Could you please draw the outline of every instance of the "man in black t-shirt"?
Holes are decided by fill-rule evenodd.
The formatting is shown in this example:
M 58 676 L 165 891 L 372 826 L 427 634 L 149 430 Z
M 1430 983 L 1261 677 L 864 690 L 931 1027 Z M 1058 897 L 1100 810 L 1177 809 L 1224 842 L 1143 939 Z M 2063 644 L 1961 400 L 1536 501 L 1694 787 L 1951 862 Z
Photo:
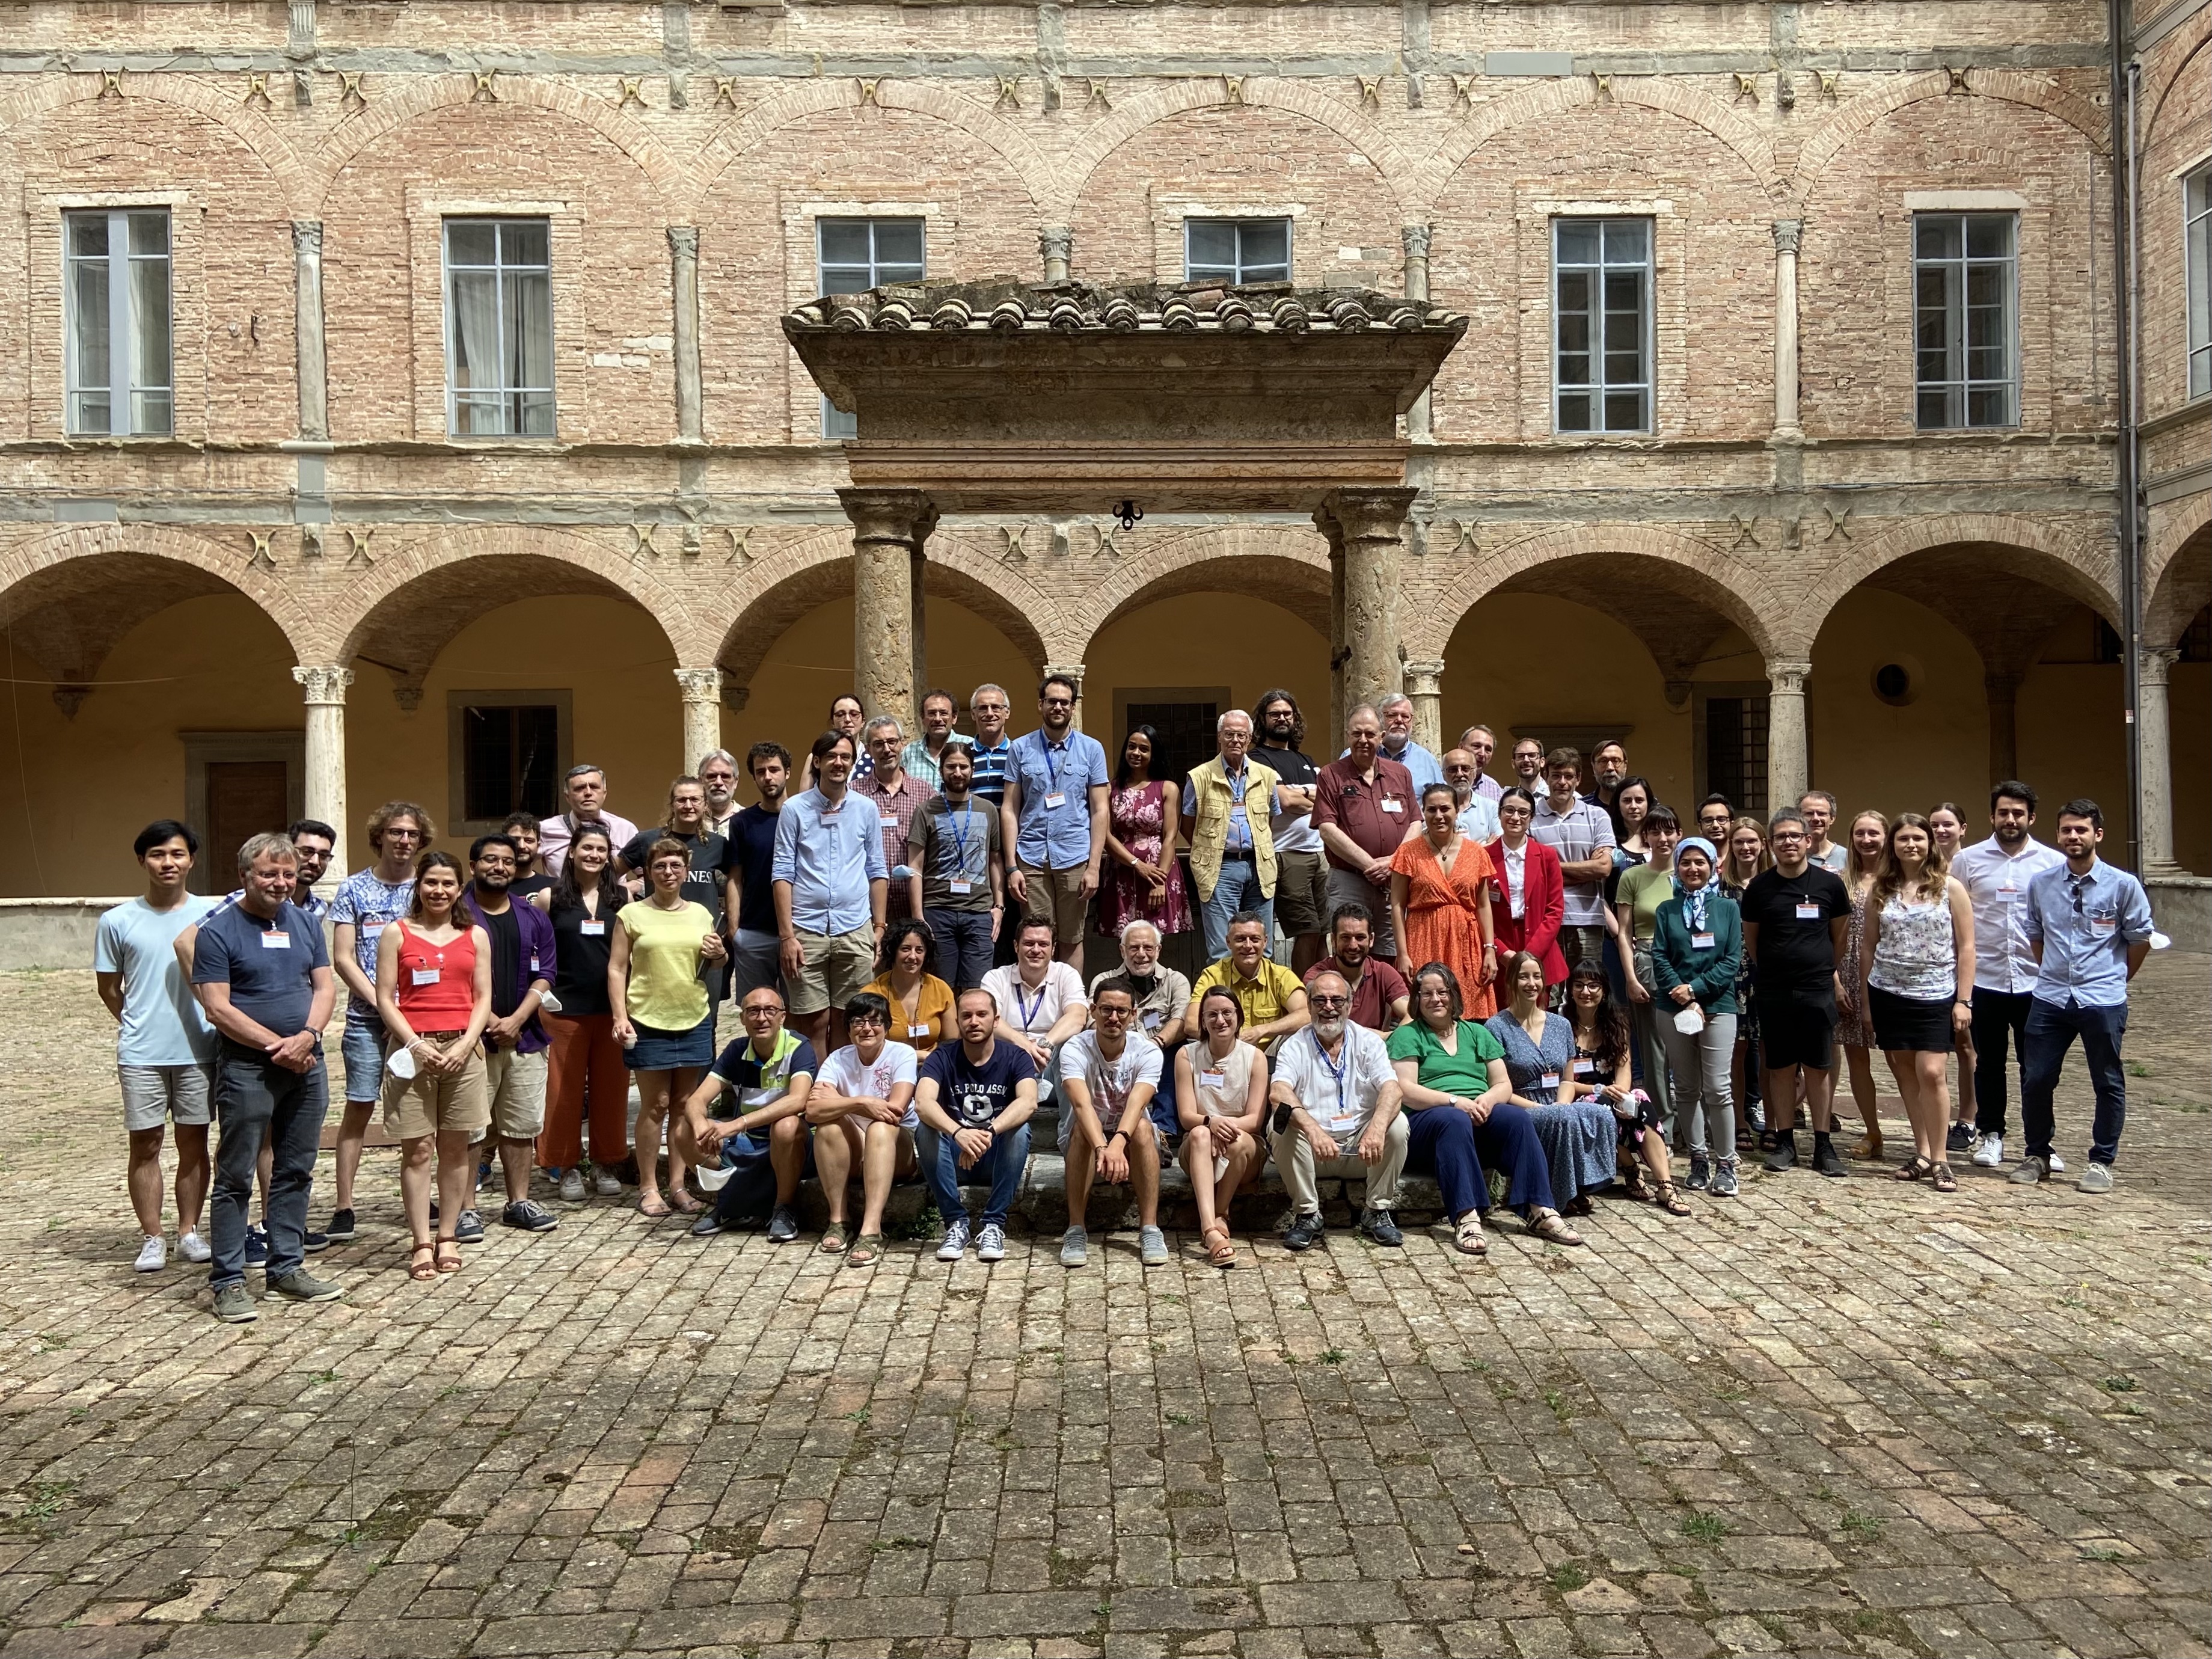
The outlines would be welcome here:
M 772 870 L 775 830 L 792 773 L 793 761 L 789 751 L 779 743 L 766 740 L 754 744 L 747 753 L 745 766 L 759 799 L 757 804 L 743 809 L 731 820 L 722 868 L 729 941 L 729 975 L 732 995 L 741 1006 L 750 991 L 764 985 L 781 992 L 778 928 L 774 904 Z
M 1302 977 L 1324 954 L 1328 923 L 1327 864 L 1319 833 L 1310 822 L 1320 768 L 1300 748 L 1306 729 L 1296 700 L 1286 690 L 1264 691 L 1254 710 L 1259 729 L 1249 758 L 1277 773 L 1277 810 L 1271 823 L 1278 868 L 1273 915 L 1284 933 L 1293 941 L 1292 969 Z
M 913 1103 L 921 1124 L 916 1138 L 921 1171 L 947 1227 L 936 1256 L 940 1261 L 958 1262 L 973 1239 L 981 1261 L 1000 1261 L 1006 1254 L 1005 1224 L 1026 1164 L 1038 1092 L 1034 1065 L 1028 1052 L 994 1036 L 1000 1012 L 994 994 L 980 987 L 961 991 L 955 1003 L 961 1042 L 939 1045 L 921 1066 Z M 980 1223 L 970 1215 L 960 1194 L 965 1182 L 988 1182 L 989 1196 Z
M 1801 1080 L 1814 1130 L 1814 1168 L 1823 1176 L 1840 1177 L 1848 1173 L 1832 1143 L 1834 1047 L 1839 975 L 1850 912 L 1850 895 L 1840 878 L 1808 860 L 1813 838 L 1800 813 L 1784 810 L 1773 817 L 1768 830 L 1776 866 L 1748 883 L 1741 904 L 1745 950 L 1753 964 L 1760 1025 L 1760 1050 L 1775 1145 L 1765 1158 L 1765 1169 L 1778 1174 L 1797 1165 L 1793 1121 Z

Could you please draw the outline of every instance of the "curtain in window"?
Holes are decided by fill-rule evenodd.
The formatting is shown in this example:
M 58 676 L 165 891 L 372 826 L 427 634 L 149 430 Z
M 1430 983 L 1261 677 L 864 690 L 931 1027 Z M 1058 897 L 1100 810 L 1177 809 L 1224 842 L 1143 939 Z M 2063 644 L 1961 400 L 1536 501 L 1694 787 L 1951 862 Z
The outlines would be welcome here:
M 499 386 L 498 297 L 495 277 L 490 272 L 454 271 L 451 276 L 453 380 L 456 399 L 455 431 L 465 434 L 498 430 L 496 393 Z M 488 401 L 467 395 L 475 391 L 494 393 Z
M 131 349 L 131 430 L 142 434 L 166 434 L 171 431 L 169 271 L 167 258 L 135 258 L 130 263 Z
M 507 356 L 508 386 L 516 392 L 514 430 L 532 435 L 550 435 L 552 432 L 551 366 L 552 347 L 549 273 L 528 270 L 507 272 Z

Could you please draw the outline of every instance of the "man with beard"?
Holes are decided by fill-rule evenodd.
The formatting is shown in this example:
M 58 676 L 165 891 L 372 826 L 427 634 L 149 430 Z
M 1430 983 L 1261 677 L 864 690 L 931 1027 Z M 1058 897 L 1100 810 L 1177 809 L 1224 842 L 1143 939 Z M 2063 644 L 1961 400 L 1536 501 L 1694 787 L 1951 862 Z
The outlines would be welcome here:
M 696 773 L 706 792 L 706 828 L 714 834 L 728 838 L 730 824 L 741 809 L 734 796 L 738 775 L 737 759 L 728 750 L 717 748 L 700 758 Z
M 1975 972 L 1972 1001 L 1976 1144 L 1972 1162 L 1981 1168 L 2002 1167 L 2008 1114 L 2007 1045 L 2018 1055 L 2040 969 L 2026 929 L 2029 888 L 2035 878 L 2064 864 L 2063 854 L 2031 837 L 2037 811 L 2037 793 L 2028 784 L 2008 779 L 1993 787 L 1990 799 L 1990 836 L 1960 850 L 1949 872 L 1966 888 L 1974 919 Z
M 1376 908 L 1376 951 L 1386 958 L 1395 958 L 1399 946 L 1389 927 L 1390 861 L 1409 830 L 1420 823 L 1415 785 L 1406 767 L 1382 754 L 1383 722 L 1374 704 L 1359 704 L 1346 715 L 1346 754 L 1320 770 L 1313 821 L 1321 836 L 1328 860 L 1328 896 L 1331 908 L 1352 902 Z
M 1401 1089 L 1382 1036 L 1347 1019 L 1351 989 L 1340 974 L 1316 974 L 1310 987 L 1313 1022 L 1279 1044 L 1273 1057 L 1269 1091 L 1273 1152 L 1294 1208 L 1284 1243 L 1292 1251 L 1305 1251 L 1326 1235 L 1317 1182 L 1322 1178 L 1363 1182 L 1367 1191 L 1357 1228 L 1378 1245 L 1397 1247 L 1403 1237 L 1392 1216 L 1411 1137 L 1401 1108 Z
M 1250 757 L 1277 775 L 1276 811 L 1271 823 L 1277 863 L 1273 921 L 1292 942 L 1291 969 L 1303 975 L 1322 954 L 1328 905 L 1328 867 L 1320 833 L 1311 821 L 1320 768 L 1302 749 L 1306 727 L 1296 700 L 1288 690 L 1276 689 L 1263 692 L 1254 711 L 1261 728 Z
M 1001 810 L 1002 833 L 1013 856 L 1008 885 L 1012 899 L 1024 906 L 1026 919 L 1052 923 L 1058 958 L 1081 972 L 1086 911 L 1100 884 L 1111 775 L 1102 745 L 1072 726 L 1078 689 L 1072 679 L 1056 674 L 1045 677 L 1039 688 L 1040 729 L 1013 741 L 1007 761 L 1006 795 Z
M 534 1148 L 544 1119 L 549 1040 L 538 1018 L 539 1005 L 556 977 L 555 937 L 551 920 L 532 903 L 514 902 L 511 890 L 519 865 L 513 842 L 502 835 L 477 837 L 470 848 L 471 880 L 461 902 L 471 922 L 484 929 L 491 948 L 491 1016 L 483 1037 L 491 1107 L 490 1136 L 496 1139 L 507 1197 L 501 1219 L 508 1227 L 533 1233 L 551 1231 L 558 1218 L 529 1197 Z
M 750 991 L 765 986 L 782 991 L 778 957 L 778 937 L 772 886 L 775 833 L 792 772 L 792 755 L 780 744 L 766 740 L 751 745 L 745 763 L 759 802 L 736 813 L 726 835 L 722 872 L 726 917 L 731 927 L 728 969 L 733 998 L 741 1007 Z
M 1349 902 L 1334 911 L 1331 924 L 1332 951 L 1305 975 L 1310 994 L 1313 978 L 1322 972 L 1334 973 L 1346 981 L 1351 998 L 1347 1017 L 1359 1025 L 1386 1034 L 1407 1018 L 1411 994 L 1409 983 L 1395 966 L 1372 957 L 1373 914 L 1366 906 Z

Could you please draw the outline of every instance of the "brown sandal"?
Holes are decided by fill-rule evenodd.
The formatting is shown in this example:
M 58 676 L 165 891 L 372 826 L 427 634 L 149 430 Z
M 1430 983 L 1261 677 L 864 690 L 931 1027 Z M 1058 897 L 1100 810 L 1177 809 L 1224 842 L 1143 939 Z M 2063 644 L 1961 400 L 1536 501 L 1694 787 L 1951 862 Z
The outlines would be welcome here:
M 416 1282 L 432 1282 L 439 1277 L 439 1271 L 436 1262 L 436 1246 L 425 1243 L 411 1246 L 409 1277 Z M 427 1254 L 430 1260 L 421 1260 Z
M 1237 1264 L 1237 1250 L 1227 1227 L 1217 1220 L 1202 1233 L 1210 1265 L 1221 1269 L 1234 1268 Z
M 1894 1172 L 1894 1179 L 1902 1182 L 1917 1181 L 1931 1173 L 1935 1167 L 1925 1157 L 1916 1154 Z
M 1654 1201 L 1668 1213 L 1678 1217 L 1692 1214 L 1692 1207 L 1678 1195 L 1675 1184 L 1672 1179 L 1657 1181 L 1655 1184 Z
M 1620 1177 L 1620 1184 L 1622 1196 L 1632 1200 L 1641 1201 L 1650 1200 L 1653 1194 L 1644 1181 L 1640 1164 L 1631 1163 L 1622 1167 Z
M 1949 1194 L 1957 1192 L 1958 1185 L 1954 1173 L 1948 1163 L 1940 1163 L 1933 1165 L 1931 1184 L 1933 1190 L 1938 1193 Z
M 434 1271 L 441 1275 L 455 1273 L 462 1269 L 463 1261 L 458 1248 L 458 1239 L 452 1237 L 441 1237 L 436 1240 L 434 1247 Z
M 1455 1246 L 1462 1253 L 1480 1258 L 1486 1254 L 1486 1243 L 1480 1211 L 1470 1212 L 1461 1219 L 1455 1229 Z

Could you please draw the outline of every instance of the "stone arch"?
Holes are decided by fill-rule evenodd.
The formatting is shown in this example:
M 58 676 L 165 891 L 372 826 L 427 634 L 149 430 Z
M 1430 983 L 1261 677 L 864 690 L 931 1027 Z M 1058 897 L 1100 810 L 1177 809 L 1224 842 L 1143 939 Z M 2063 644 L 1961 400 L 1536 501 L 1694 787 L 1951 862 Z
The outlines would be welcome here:
M 851 78 L 811 81 L 775 93 L 716 130 L 695 158 L 682 207 L 695 216 L 724 173 L 743 155 L 781 128 L 815 114 L 863 107 L 861 86 Z M 946 122 L 988 146 L 1021 179 L 1034 204 L 1045 200 L 1054 165 L 1025 135 L 975 100 L 924 82 L 885 78 L 877 82 L 872 97 L 878 106 L 916 113 Z
M 665 204 L 685 197 L 690 169 L 644 127 L 599 97 L 566 84 L 520 76 L 496 83 L 500 102 L 564 115 L 584 125 L 621 150 L 654 183 Z M 372 144 L 410 122 L 438 110 L 474 102 L 477 86 L 471 76 L 444 76 L 410 82 L 345 120 L 316 154 L 309 180 L 316 213 L 343 170 Z
M 2201 9 L 2177 31 L 2185 41 L 2192 33 L 2196 37 L 2173 63 L 2168 73 L 2156 83 L 2143 118 L 2142 131 L 2146 142 L 2157 129 L 2166 102 L 2195 61 L 2212 45 L 2212 12 Z
M 1911 520 L 1859 544 L 1818 579 L 1811 589 L 1793 605 L 1783 643 L 1789 656 L 1804 657 L 1834 608 L 1860 584 L 1911 555 L 1953 545 L 1997 550 L 2020 566 L 2020 573 L 2055 592 L 2087 605 L 2118 625 L 2112 553 L 2093 548 L 2078 536 L 2018 514 L 1956 514 Z
M 1826 168 L 1847 149 L 1852 140 L 1895 112 L 1918 101 L 1952 95 L 1949 72 L 1940 70 L 1901 78 L 1889 87 L 1856 98 L 1808 139 L 1801 151 L 1790 178 L 1790 196 L 1800 204 L 1809 198 Z M 1993 98 L 2043 111 L 2075 128 L 2099 156 L 2109 156 L 2109 123 L 2102 112 L 2043 77 L 2013 70 L 1976 68 L 1969 76 L 1970 96 Z
M 1419 211 L 1425 216 L 1437 211 L 1440 195 L 1459 168 L 1485 144 L 1511 128 L 1533 123 L 1571 109 L 1595 106 L 1604 101 L 1650 109 L 1674 117 L 1704 131 L 1734 153 L 1770 199 L 1779 195 L 1773 146 L 1755 125 L 1713 97 L 1680 82 L 1656 76 L 1617 76 L 1608 93 L 1601 94 L 1589 77 L 1562 77 L 1520 89 L 1481 106 L 1419 166 Z
M 183 77 L 125 74 L 124 101 L 142 99 L 197 113 L 234 137 L 261 161 L 284 195 L 288 213 L 302 214 L 319 195 L 312 170 L 272 122 L 234 100 L 222 96 L 200 82 Z M 43 77 L 36 84 L 0 100 L 0 132 L 9 132 L 26 120 L 70 104 L 98 101 L 100 82 L 96 74 Z
M 1133 97 L 1085 132 L 1059 164 L 1056 180 L 1039 198 L 1048 217 L 1062 222 L 1072 212 L 1092 174 L 1115 150 L 1144 129 L 1179 114 L 1203 109 L 1243 106 L 1273 108 L 1307 117 L 1358 149 L 1372 165 L 1401 214 L 1417 168 L 1380 126 L 1308 82 L 1285 78 L 1247 77 L 1233 99 L 1224 79 L 1217 76 L 1181 80 Z
M 851 531 L 844 526 L 825 526 L 781 544 L 759 558 L 734 588 L 746 597 L 721 634 L 713 658 L 733 688 L 749 688 L 775 643 L 801 617 L 823 605 L 851 595 L 854 587 Z M 1056 659 L 1036 619 L 1051 617 L 1058 608 L 1012 567 L 964 546 L 958 531 L 937 532 L 928 544 L 925 584 L 927 593 L 953 600 L 993 627 L 1038 667 Z
M 1265 599 L 1298 617 L 1327 640 L 1331 633 L 1331 573 L 1327 542 L 1316 529 L 1244 523 L 1176 531 L 1143 538 L 1140 551 L 1115 562 L 1104 579 L 1089 586 L 1065 618 L 1068 643 L 1082 661 L 1096 637 L 1121 617 L 1158 600 L 1219 588 Z M 1224 566 L 1234 565 L 1225 581 Z
M 1756 567 L 1692 535 L 1644 525 L 1596 525 L 1544 531 L 1521 538 L 1478 558 L 1465 574 L 1447 573 L 1431 604 L 1416 607 L 1407 635 L 1407 656 L 1440 659 L 1465 617 L 1484 599 L 1504 590 L 1553 591 L 1556 584 L 1533 576 L 1542 570 L 1574 579 L 1587 572 L 1601 576 L 1595 562 L 1624 559 L 1662 595 L 1695 605 L 1741 629 L 1765 659 L 1777 655 L 1778 628 L 1748 596 L 1770 591 L 1771 579 Z M 1613 590 L 1601 580 L 1574 584 L 1599 594 Z M 1563 590 L 1558 595 L 1591 604 L 1589 593 Z M 1634 632 L 1644 633 L 1632 615 L 1621 618 Z
M 2212 493 L 2201 492 L 2180 503 L 2160 526 L 2146 562 L 2142 629 L 2144 644 L 2153 649 L 2172 646 L 2198 611 L 2212 601 Z
M 11 626 L 33 611 L 87 599 L 102 585 L 88 562 L 151 558 L 164 573 L 131 603 L 118 607 L 103 603 L 93 626 L 77 630 L 86 651 L 101 656 L 125 631 L 168 604 L 207 593 L 234 591 L 253 603 L 279 629 L 299 664 L 316 664 L 326 635 L 308 606 L 281 573 L 249 565 L 250 545 L 241 532 L 233 546 L 188 531 L 150 526 L 78 525 L 27 539 L 0 553 L 0 620 Z M 97 661 L 44 664 L 58 672 L 92 670 Z M 81 583 L 68 574 L 81 564 L 88 574 Z

